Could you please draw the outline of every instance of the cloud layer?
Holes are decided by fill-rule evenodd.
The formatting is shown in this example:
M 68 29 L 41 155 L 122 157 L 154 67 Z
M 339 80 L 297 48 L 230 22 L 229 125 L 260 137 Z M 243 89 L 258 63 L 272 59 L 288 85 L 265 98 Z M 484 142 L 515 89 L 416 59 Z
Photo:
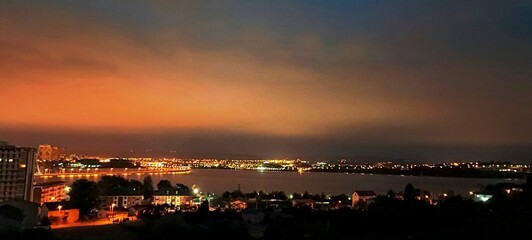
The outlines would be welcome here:
M 481 148 L 513 149 L 505 146 L 518 146 L 526 152 L 532 141 L 532 67 L 532 4 L 524 2 L 425 2 L 323 1 L 263 2 L 235 1 L 230 4 L 217 1 L 46 1 L 26 2 L 8 1 L 0 4 L 0 87 L 4 103 L 0 120 L 0 137 L 22 144 L 38 144 L 36 140 L 69 145 L 74 149 L 103 153 L 117 151 L 106 149 L 106 145 L 80 140 L 84 134 L 92 133 L 103 138 L 112 138 L 118 149 L 141 148 L 157 145 L 166 148 L 190 148 L 190 152 L 211 152 L 331 156 L 348 155 L 397 156 L 444 159 Z M 201 148 L 195 147 L 199 139 L 209 139 Z M 136 144 L 130 140 L 132 136 L 147 139 Z M 188 145 L 177 139 L 194 139 Z M 444 149 L 432 155 L 433 147 Z

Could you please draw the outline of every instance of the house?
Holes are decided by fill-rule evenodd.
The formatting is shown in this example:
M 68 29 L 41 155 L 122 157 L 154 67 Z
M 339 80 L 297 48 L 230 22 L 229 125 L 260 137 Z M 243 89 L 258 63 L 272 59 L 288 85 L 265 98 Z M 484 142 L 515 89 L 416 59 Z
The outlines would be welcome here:
M 110 211 L 103 209 L 102 209 L 98 211 L 97 214 L 97 218 L 100 219 L 104 218 L 108 218 L 109 216 Z
M 67 199 L 67 193 L 68 189 L 64 181 L 54 181 L 50 182 L 47 182 L 35 184 L 33 187 L 33 201 L 41 205 L 47 202 L 59 202 Z
M 234 200 L 230 202 L 229 207 L 231 209 L 233 209 L 239 211 L 247 208 L 247 203 L 241 200 Z
M 311 199 L 293 199 L 292 202 L 292 206 L 297 207 L 308 207 L 313 208 L 315 203 L 315 201 Z
M 273 209 L 275 210 L 279 210 L 288 206 L 290 203 L 285 200 L 279 199 L 269 199 L 264 201 L 264 204 L 265 202 L 267 208 Z
M 151 207 L 151 205 L 136 205 L 128 208 L 127 211 L 128 211 L 127 216 L 131 218 L 132 217 L 138 217 L 138 213 L 147 208 Z
M 103 193 L 100 196 L 100 209 L 107 209 L 111 210 L 111 208 L 126 209 L 131 206 L 137 205 L 141 205 L 143 200 L 144 200 L 142 192 L 138 189 L 129 189 L 126 188 L 122 189 L 113 189 L 112 191 Z
M 485 202 L 492 198 L 493 196 L 493 194 L 492 193 L 484 192 L 474 192 L 472 195 L 474 201 L 479 202 Z
M 375 192 L 373 191 L 354 191 L 352 195 L 352 207 L 353 207 L 360 203 L 366 203 L 369 201 L 370 201 L 377 196 Z
M 64 224 L 77 222 L 79 218 L 79 209 L 75 207 L 69 202 L 63 201 L 65 202 L 46 202 L 41 206 L 40 219 L 45 219 L 43 218 L 48 217 L 53 224 Z
M 193 196 L 191 193 L 190 188 L 185 185 L 181 184 L 176 184 L 176 187 L 171 189 L 159 189 L 153 193 L 153 204 L 157 205 L 161 205 L 166 204 L 173 206 L 189 205 L 193 204 L 192 202 Z

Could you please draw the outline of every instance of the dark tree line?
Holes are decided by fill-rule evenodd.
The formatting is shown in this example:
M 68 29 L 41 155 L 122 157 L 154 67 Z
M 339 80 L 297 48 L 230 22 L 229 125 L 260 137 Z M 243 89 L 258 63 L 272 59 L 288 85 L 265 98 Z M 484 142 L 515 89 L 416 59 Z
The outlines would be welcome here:
M 505 184 L 486 186 L 487 191 L 493 194 L 493 198 L 484 203 L 475 201 L 458 195 L 450 195 L 433 202 L 420 197 L 424 192 L 410 184 L 404 188 L 403 198 L 396 197 L 393 192 L 379 196 L 364 209 L 344 207 L 336 210 L 314 210 L 308 207 L 286 207 L 278 211 L 266 210 L 261 211 L 265 216 L 256 223 L 247 221 L 249 214 L 257 216 L 257 210 L 246 210 L 239 212 L 229 210 L 212 212 L 206 211 L 179 213 L 169 216 L 161 216 L 148 220 L 152 223 L 136 229 L 140 236 L 150 236 L 159 239 L 173 239 L 178 233 L 181 239 L 203 239 L 213 237 L 227 237 L 231 239 L 350 239 L 457 239 L 461 240 L 476 239 L 532 239 L 532 194 L 527 189 L 509 194 Z M 251 196 L 262 196 L 257 192 L 247 194 L 234 191 L 225 193 L 223 197 L 227 198 Z
M 143 183 L 134 179 L 128 180 L 122 177 L 112 175 L 114 176 L 103 176 L 97 183 L 86 179 L 81 179 L 77 180 L 71 185 L 71 189 L 69 193 L 70 200 L 74 207 L 79 208 L 80 214 L 80 219 L 83 217 L 88 216 L 91 211 L 97 209 L 99 205 L 99 200 L 100 194 L 123 193 L 135 193 L 142 194 L 147 202 L 151 202 L 154 192 L 153 182 L 149 174 L 145 177 Z M 168 183 L 164 182 L 162 185 L 167 186 Z

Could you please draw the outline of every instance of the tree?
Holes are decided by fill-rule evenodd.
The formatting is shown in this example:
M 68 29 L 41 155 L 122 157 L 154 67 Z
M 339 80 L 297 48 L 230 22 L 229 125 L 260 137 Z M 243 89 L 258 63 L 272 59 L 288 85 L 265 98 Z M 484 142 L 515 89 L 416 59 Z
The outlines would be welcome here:
M 160 180 L 158 184 L 157 185 L 157 189 L 160 190 L 170 190 L 174 189 L 174 188 L 171 182 L 167 180 Z
M 301 198 L 304 199 L 310 199 L 311 197 L 310 193 L 307 191 L 305 191 L 302 196 Z
M 231 197 L 231 193 L 229 191 L 225 191 L 222 195 L 221 197 L 226 200 L 229 200 Z
M 244 196 L 245 194 L 245 199 L 253 199 L 257 197 L 258 196 L 258 192 L 256 191 L 252 191 L 254 192 L 245 193 Z
M 243 198 L 246 196 L 239 190 L 233 190 L 235 191 L 231 192 L 231 198 L 234 199 Z
M 86 215 L 93 209 L 97 207 L 99 203 L 99 190 L 96 183 L 92 181 L 85 179 L 79 179 L 74 182 L 71 186 L 71 190 L 69 193 L 71 203 L 76 207 L 79 208 L 79 214 L 80 218 Z
M 101 193 L 115 193 L 120 192 L 120 189 L 129 189 L 138 193 L 142 192 L 143 186 L 143 185 L 140 181 L 132 179 L 133 180 L 128 180 L 123 177 L 114 175 L 112 176 L 102 176 L 100 180 L 98 181 L 97 185 Z
M 214 206 L 220 206 L 218 207 L 222 206 L 222 207 L 226 205 L 229 201 L 229 198 L 224 198 L 220 196 L 220 197 L 215 198 L 210 201 L 211 205 Z
M 108 175 L 106 176 L 102 176 L 98 182 L 97 185 L 102 193 L 112 192 L 112 191 L 116 189 L 129 187 L 129 181 L 124 178 L 120 176 L 112 176 Z
M 391 198 L 395 198 L 396 196 L 395 192 L 394 191 L 390 189 L 389 191 L 388 189 L 387 195 L 386 193 L 387 197 Z
M 404 200 L 413 200 L 415 197 L 414 188 L 412 184 L 410 183 L 405 186 L 404 195 Z
M 302 194 L 300 193 L 299 193 L 296 192 L 292 194 L 293 199 L 301 199 L 302 198 Z
M 143 188 L 143 186 L 142 182 L 141 182 L 137 180 L 131 179 L 133 180 L 129 180 L 129 186 L 133 191 L 137 192 L 141 192 Z
M 284 191 L 273 191 L 269 193 L 266 197 L 268 199 L 275 199 L 286 200 L 288 198 L 286 194 L 285 195 Z
M 208 200 L 204 200 L 200 205 L 198 209 L 199 214 L 200 213 L 204 213 L 209 212 L 209 204 Z
M 352 202 L 349 200 L 349 196 L 345 194 L 339 194 L 341 195 L 333 196 L 331 197 L 331 201 L 337 203 L 345 204 L 349 204 Z
M 148 175 L 144 178 L 143 182 L 144 192 L 143 196 L 145 200 L 150 201 L 153 197 L 154 190 L 153 181 L 150 175 Z

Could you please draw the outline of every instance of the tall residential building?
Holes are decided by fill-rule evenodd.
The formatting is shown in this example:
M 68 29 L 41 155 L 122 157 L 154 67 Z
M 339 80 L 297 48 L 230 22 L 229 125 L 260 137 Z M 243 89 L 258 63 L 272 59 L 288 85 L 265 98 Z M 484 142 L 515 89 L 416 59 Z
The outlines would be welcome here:
M 35 184 L 33 188 L 34 189 L 33 194 L 33 202 L 38 203 L 41 205 L 47 202 L 59 202 L 67 199 L 67 193 L 70 188 L 66 186 L 65 181 L 55 181 L 51 182 L 47 182 Z
M 36 149 L 28 147 L 21 147 L 9 145 L 5 142 L 2 142 L 0 146 L 0 202 L 11 200 L 23 200 L 32 201 L 32 188 L 34 171 L 36 164 Z
M 38 150 L 38 155 L 37 159 L 40 160 L 59 160 L 65 157 L 66 152 L 66 148 L 65 147 L 55 146 L 46 144 L 44 145 L 39 145 Z

